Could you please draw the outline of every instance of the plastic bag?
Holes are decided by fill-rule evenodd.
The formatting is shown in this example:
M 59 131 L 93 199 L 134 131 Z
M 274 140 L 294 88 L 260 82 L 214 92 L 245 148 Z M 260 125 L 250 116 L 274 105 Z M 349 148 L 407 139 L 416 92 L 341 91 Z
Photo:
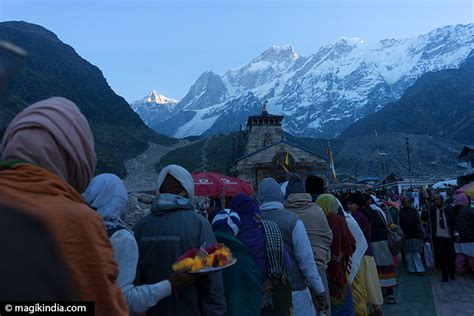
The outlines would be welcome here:
M 425 243 L 424 244 L 424 257 L 425 263 L 428 267 L 432 268 L 434 265 L 433 254 L 431 246 L 431 243 L 427 242 Z

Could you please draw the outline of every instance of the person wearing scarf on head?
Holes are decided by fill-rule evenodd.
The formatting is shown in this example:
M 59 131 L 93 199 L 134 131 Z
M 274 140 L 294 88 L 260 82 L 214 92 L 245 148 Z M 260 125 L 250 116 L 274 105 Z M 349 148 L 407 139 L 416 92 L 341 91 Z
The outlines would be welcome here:
M 194 197 L 194 181 L 190 173 L 182 167 L 177 165 L 167 165 L 159 174 L 157 183 L 156 198 L 151 208 L 151 213 L 142 219 L 133 229 L 139 248 L 139 259 L 135 284 L 139 285 L 156 283 L 167 279 L 172 272 L 172 264 L 184 253 L 194 248 L 199 248 L 205 244 L 215 244 L 216 240 L 209 222 L 195 211 L 191 201 Z M 207 315 L 211 316 L 225 315 L 226 309 L 221 271 L 201 276 L 195 284 L 184 289 L 178 293 L 162 300 L 148 311 L 147 315 Z
M 350 284 L 352 284 L 359 270 L 359 267 L 363 258 L 364 254 L 368 248 L 367 242 L 363 232 L 354 218 L 350 212 L 346 211 L 348 205 L 343 205 L 339 199 L 337 199 L 338 205 L 339 203 L 338 215 L 343 216 L 350 231 L 356 242 L 355 250 L 351 257 L 350 271 L 348 276 L 348 280 Z M 342 202 L 350 193 L 346 193 L 341 196 Z
M 312 248 L 315 261 L 320 275 L 323 281 L 325 289 L 327 301 L 330 302 L 329 290 L 326 271 L 327 266 L 331 259 L 332 232 L 329 226 L 327 218 L 324 212 L 317 204 L 313 203 L 311 195 L 306 192 L 305 184 L 300 177 L 296 175 L 292 175 L 289 180 L 286 189 L 286 199 L 285 208 L 299 216 L 305 226 Z M 330 307 L 325 313 L 331 314 Z
M 264 292 L 261 314 L 265 316 L 287 316 L 292 315 L 292 308 L 291 287 L 287 277 L 287 271 L 291 271 L 291 262 L 288 254 L 283 244 L 283 240 L 278 227 L 275 223 L 262 220 L 261 216 L 261 212 L 254 199 L 243 193 L 238 193 L 230 202 L 229 208 L 237 213 L 240 219 L 240 225 L 237 237 L 249 250 L 252 255 L 257 267 L 261 273 Z
M 326 310 L 327 303 L 324 285 L 315 263 L 312 249 L 304 224 L 298 216 L 284 208 L 284 196 L 276 180 L 272 178 L 265 178 L 259 182 L 257 199 L 260 205 L 262 212 L 263 219 L 275 222 L 278 226 L 281 232 L 285 246 L 289 253 L 292 264 L 292 268 L 290 274 L 290 281 L 292 289 L 292 293 L 293 311 L 294 315 L 307 315 L 316 314 L 317 310 Z
M 374 310 L 373 315 L 383 315 L 381 307 L 383 303 L 383 297 L 378 276 L 376 265 L 373 255 L 373 251 L 370 243 L 371 241 L 371 225 L 370 221 L 372 217 L 370 209 L 364 209 L 362 208 L 365 204 L 361 193 L 351 193 L 345 200 L 352 215 L 357 222 L 363 232 L 368 244 L 368 248 L 364 255 L 358 272 L 352 286 L 353 299 L 356 315 L 367 315 L 368 311 L 368 304 L 374 305 Z
M 263 228 L 261 222 L 261 212 L 254 200 L 249 196 L 243 193 L 240 193 L 233 197 L 229 205 L 229 208 L 237 213 L 240 219 L 240 224 L 238 236 L 238 239 L 247 246 L 251 253 L 259 270 L 263 274 L 265 271 L 267 255 L 265 244 L 265 237 Z
M 92 179 L 96 164 L 93 137 L 87 121 L 75 104 L 64 98 L 54 97 L 31 105 L 17 115 L 6 129 L 3 140 L 2 162 L 0 164 L 0 200 L 37 218 L 51 234 L 72 280 L 72 285 L 78 301 L 95 301 L 95 315 L 128 315 L 127 306 L 120 290 L 115 283 L 118 272 L 111 245 L 106 233 L 101 217 L 85 204 L 79 192 L 84 192 Z
M 338 215 L 338 211 L 340 206 L 336 198 L 330 194 L 321 194 L 316 201 L 316 202 L 323 210 L 327 217 L 329 225 L 333 234 L 333 240 L 331 246 L 331 260 L 328 266 L 327 272 L 332 308 L 331 306 L 332 315 L 354 315 L 354 307 L 352 304 L 352 300 L 350 284 L 348 281 L 348 275 L 350 271 L 351 261 L 351 257 L 356 248 L 356 242 L 343 216 Z
M 261 313 L 261 308 L 263 300 L 262 274 L 257 267 L 250 251 L 237 237 L 240 225 L 240 218 L 237 213 L 229 209 L 225 209 L 216 214 L 212 222 L 212 226 L 218 242 L 222 243 L 228 247 L 236 260 L 236 264 L 222 271 L 224 284 L 224 290 L 226 301 L 227 311 L 226 315 L 231 316 L 235 315 L 250 316 L 259 316 Z
M 350 271 L 348 277 L 348 281 L 351 285 L 354 279 L 357 273 L 364 254 L 368 247 L 365 237 L 357 222 L 350 213 L 345 210 L 346 206 L 342 204 L 340 200 L 337 198 L 338 205 L 339 203 L 338 215 L 342 216 L 346 221 L 347 226 L 355 240 L 355 250 L 351 257 Z M 321 187 L 324 189 L 324 181 Z M 308 186 L 306 182 L 306 188 L 308 191 Z M 342 196 L 342 201 L 344 197 L 347 193 Z M 321 194 L 325 194 L 324 190 Z M 310 191 L 307 192 L 310 193 Z
M 157 302 L 171 294 L 171 289 L 193 282 L 192 276 L 177 272 L 173 273 L 169 280 L 165 280 L 157 283 L 138 286 L 134 286 L 133 282 L 135 279 L 138 260 L 138 246 L 134 236 L 127 228 L 123 220 L 128 210 L 128 195 L 125 186 L 120 178 L 112 174 L 102 174 L 95 177 L 86 191 L 83 195 L 86 203 L 98 212 L 98 214 L 102 217 L 114 251 L 115 259 L 119 268 L 119 273 L 117 279 L 117 284 L 121 290 L 124 296 L 130 311 L 136 313 L 142 313 L 158 303 Z

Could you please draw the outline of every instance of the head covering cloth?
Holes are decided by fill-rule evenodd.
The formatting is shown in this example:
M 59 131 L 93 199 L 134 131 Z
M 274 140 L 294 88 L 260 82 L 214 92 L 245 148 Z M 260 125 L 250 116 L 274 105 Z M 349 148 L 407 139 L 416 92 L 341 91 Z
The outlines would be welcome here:
M 128 210 L 128 195 L 124 184 L 120 178 L 113 174 L 100 174 L 94 178 L 86 191 L 83 195 L 85 202 L 91 207 L 96 210 L 103 219 L 105 226 L 108 231 L 126 228 L 125 222 L 123 220 Z
M 261 211 L 254 200 L 249 196 L 243 193 L 238 193 L 231 201 L 229 207 L 239 215 L 240 219 L 240 231 L 237 237 L 244 244 L 248 247 L 259 269 L 262 273 L 265 271 L 266 259 L 265 237 L 261 219 Z
M 188 199 L 192 199 L 194 196 L 194 181 L 189 171 L 178 165 L 172 164 L 165 167 L 160 171 L 157 182 L 157 194 L 166 193 L 177 194 L 173 191 L 176 189 L 176 182 L 171 179 L 167 176 L 174 178 L 185 191 Z
M 331 254 L 332 258 L 328 265 L 327 272 L 331 298 L 332 303 L 336 305 L 341 305 L 343 302 L 345 288 L 348 283 L 348 275 L 350 271 L 351 263 L 351 257 L 356 248 L 356 241 L 348 227 L 345 218 L 339 215 L 338 214 L 339 204 L 337 198 L 330 194 L 321 194 L 316 201 L 316 202 L 323 210 L 327 216 L 329 225 L 333 233 L 333 240 L 331 246 Z
M 21 160 L 34 164 L 47 170 L 66 181 L 79 192 L 84 192 L 92 179 L 96 164 L 93 136 L 87 121 L 78 108 L 72 101 L 59 97 L 54 97 L 36 103 L 26 108 L 15 117 L 7 128 L 3 138 L 3 147 L 2 160 Z

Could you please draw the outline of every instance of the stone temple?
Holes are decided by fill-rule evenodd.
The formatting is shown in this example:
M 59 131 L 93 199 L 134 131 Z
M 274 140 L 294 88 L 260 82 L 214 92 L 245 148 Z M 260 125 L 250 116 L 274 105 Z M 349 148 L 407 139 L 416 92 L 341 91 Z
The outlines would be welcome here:
M 285 134 L 283 130 L 282 123 L 284 116 L 268 114 L 267 103 L 265 101 L 261 115 L 249 116 L 247 123 L 246 137 L 245 147 L 243 156 L 236 159 L 234 164 L 230 172 L 243 180 L 250 182 L 257 190 L 257 185 L 261 179 L 268 177 L 272 177 L 281 183 L 288 179 L 289 173 L 297 174 L 304 180 L 309 175 L 317 175 L 327 180 L 329 172 L 327 158 L 300 146 L 289 142 L 285 138 Z

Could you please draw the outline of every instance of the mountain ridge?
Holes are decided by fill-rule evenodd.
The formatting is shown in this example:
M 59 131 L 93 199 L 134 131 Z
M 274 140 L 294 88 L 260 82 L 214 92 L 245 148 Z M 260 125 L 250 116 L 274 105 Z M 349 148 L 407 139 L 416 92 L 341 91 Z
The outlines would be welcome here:
M 405 91 L 410 86 L 425 72 L 457 68 L 474 48 L 474 24 L 447 26 L 416 37 L 401 39 L 386 39 L 370 44 L 359 38 L 343 38 L 332 44 L 323 45 L 317 52 L 308 56 L 300 56 L 291 45 L 280 47 L 271 47 L 245 65 L 227 71 L 221 76 L 209 71 L 203 73 L 176 107 L 172 115 L 164 122 L 167 127 L 166 131 L 158 126 L 153 129 L 177 137 L 205 134 L 209 135 L 218 133 L 217 128 L 212 122 L 232 120 L 228 113 L 242 117 L 240 107 L 255 112 L 254 101 L 243 97 L 250 93 L 262 103 L 266 98 L 269 102 L 269 112 L 286 115 L 285 128 L 292 135 L 334 138 L 355 121 L 382 108 L 385 104 L 398 100 Z M 185 131 L 179 131 L 179 126 L 191 122 Z M 244 100 L 249 100 L 252 104 L 244 104 Z M 246 123 L 242 119 L 236 126 Z

